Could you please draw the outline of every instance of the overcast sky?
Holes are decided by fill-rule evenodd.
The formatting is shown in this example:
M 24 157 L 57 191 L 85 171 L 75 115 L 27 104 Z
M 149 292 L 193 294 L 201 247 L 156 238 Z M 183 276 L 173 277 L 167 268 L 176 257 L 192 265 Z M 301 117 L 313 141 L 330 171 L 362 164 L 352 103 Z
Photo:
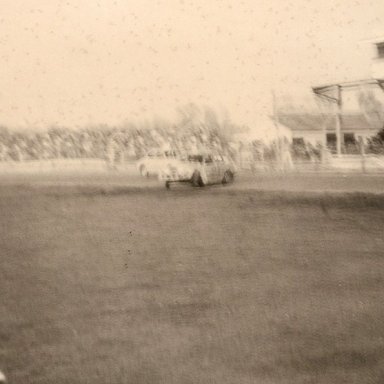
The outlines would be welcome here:
M 100 123 L 118 124 L 124 120 L 146 118 L 154 114 L 170 117 L 177 106 L 189 102 L 227 109 L 234 122 L 252 124 L 259 116 L 271 113 L 271 90 L 275 89 L 277 94 L 290 93 L 293 99 L 309 92 L 310 86 L 336 81 L 369 77 L 369 56 L 362 46 L 361 41 L 376 36 L 380 31 L 380 23 L 384 18 L 384 1 L 378 0 L 91 0 L 0 0 L 0 124 L 15 126 L 30 125 L 44 127 L 54 124 L 77 126 Z

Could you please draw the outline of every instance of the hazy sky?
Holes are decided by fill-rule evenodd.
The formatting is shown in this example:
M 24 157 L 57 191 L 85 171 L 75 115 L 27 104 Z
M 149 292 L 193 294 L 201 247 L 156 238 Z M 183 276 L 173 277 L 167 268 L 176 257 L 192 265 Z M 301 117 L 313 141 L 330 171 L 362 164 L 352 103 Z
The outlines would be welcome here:
M 310 86 L 335 81 L 368 77 L 370 56 L 362 49 L 361 40 L 377 35 L 384 16 L 384 1 L 378 0 L 121 0 L 0 0 L 0 124 L 43 127 L 55 124 L 76 126 L 97 123 L 117 124 L 124 120 L 148 117 L 154 114 L 170 116 L 177 106 L 189 102 L 227 108 L 234 122 L 253 124 L 261 114 L 268 114 L 271 110 L 271 90 L 275 88 L 278 95 L 289 92 L 293 99 L 308 91 Z

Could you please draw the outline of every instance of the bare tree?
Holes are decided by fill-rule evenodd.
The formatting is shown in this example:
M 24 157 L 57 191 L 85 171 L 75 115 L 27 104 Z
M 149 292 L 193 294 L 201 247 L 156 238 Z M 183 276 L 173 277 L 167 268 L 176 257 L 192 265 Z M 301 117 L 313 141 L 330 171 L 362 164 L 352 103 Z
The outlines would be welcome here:
M 384 106 L 383 102 L 379 100 L 375 94 L 371 89 L 367 90 L 365 89 L 361 89 L 358 95 L 358 102 L 361 110 L 364 114 L 368 122 L 374 123 L 375 125 L 384 123 Z

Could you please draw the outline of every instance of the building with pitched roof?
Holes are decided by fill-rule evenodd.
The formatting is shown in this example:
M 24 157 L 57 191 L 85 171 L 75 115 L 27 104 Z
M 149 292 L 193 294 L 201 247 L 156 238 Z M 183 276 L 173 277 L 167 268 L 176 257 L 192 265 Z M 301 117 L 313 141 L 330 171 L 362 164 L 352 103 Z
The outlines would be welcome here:
M 292 141 L 298 143 L 309 143 L 315 146 L 318 144 L 326 144 L 330 149 L 334 149 L 336 142 L 336 134 L 335 130 L 336 122 L 336 115 L 326 115 L 311 113 L 301 114 L 297 113 L 291 114 L 283 114 L 279 116 L 279 121 L 290 129 L 292 133 Z M 342 147 L 350 145 L 354 145 L 362 138 L 365 143 L 369 138 L 377 134 L 380 129 L 383 128 L 384 122 L 378 117 L 367 116 L 361 113 L 350 114 L 341 114 L 341 139 Z

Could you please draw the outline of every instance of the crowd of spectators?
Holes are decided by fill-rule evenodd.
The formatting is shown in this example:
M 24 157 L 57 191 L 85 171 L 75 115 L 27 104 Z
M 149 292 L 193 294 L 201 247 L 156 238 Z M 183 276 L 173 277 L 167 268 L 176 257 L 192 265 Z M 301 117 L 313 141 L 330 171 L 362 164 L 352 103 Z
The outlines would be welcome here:
M 75 130 L 64 128 L 53 128 L 43 132 L 35 131 L 11 131 L 0 127 L 0 161 L 14 161 L 19 162 L 31 160 L 66 159 L 86 158 L 101 159 L 115 163 L 138 159 L 152 148 L 161 148 L 165 150 L 171 150 L 182 153 L 199 151 L 201 148 L 218 151 L 238 160 L 242 153 L 249 153 L 254 162 L 272 162 L 278 160 L 278 146 L 275 142 L 267 145 L 260 141 L 244 144 L 231 142 L 230 138 L 222 136 L 219 131 L 200 126 L 182 130 L 178 126 L 141 128 L 131 127 L 123 129 L 111 128 L 106 126 Z M 294 161 L 305 161 L 318 162 L 321 158 L 321 145 L 315 146 L 309 143 L 295 141 L 284 146 L 285 157 L 290 158 Z M 379 138 L 374 138 L 368 142 L 367 151 L 374 153 L 384 153 L 384 141 Z M 348 153 L 359 153 L 359 149 L 346 151 Z M 328 149 L 332 152 L 332 148 Z
M 225 148 L 224 140 L 216 133 L 204 128 L 200 128 L 181 133 L 174 126 L 167 129 L 154 128 L 142 129 L 116 129 L 105 127 L 74 130 L 63 128 L 53 128 L 44 132 L 19 131 L 15 132 L 0 128 L 0 161 L 20 161 L 51 159 L 64 159 L 87 158 L 104 159 L 115 162 L 138 159 L 150 149 L 155 147 L 167 150 L 172 149 L 180 152 L 196 150 L 201 147 L 210 148 L 215 148 L 221 151 Z

